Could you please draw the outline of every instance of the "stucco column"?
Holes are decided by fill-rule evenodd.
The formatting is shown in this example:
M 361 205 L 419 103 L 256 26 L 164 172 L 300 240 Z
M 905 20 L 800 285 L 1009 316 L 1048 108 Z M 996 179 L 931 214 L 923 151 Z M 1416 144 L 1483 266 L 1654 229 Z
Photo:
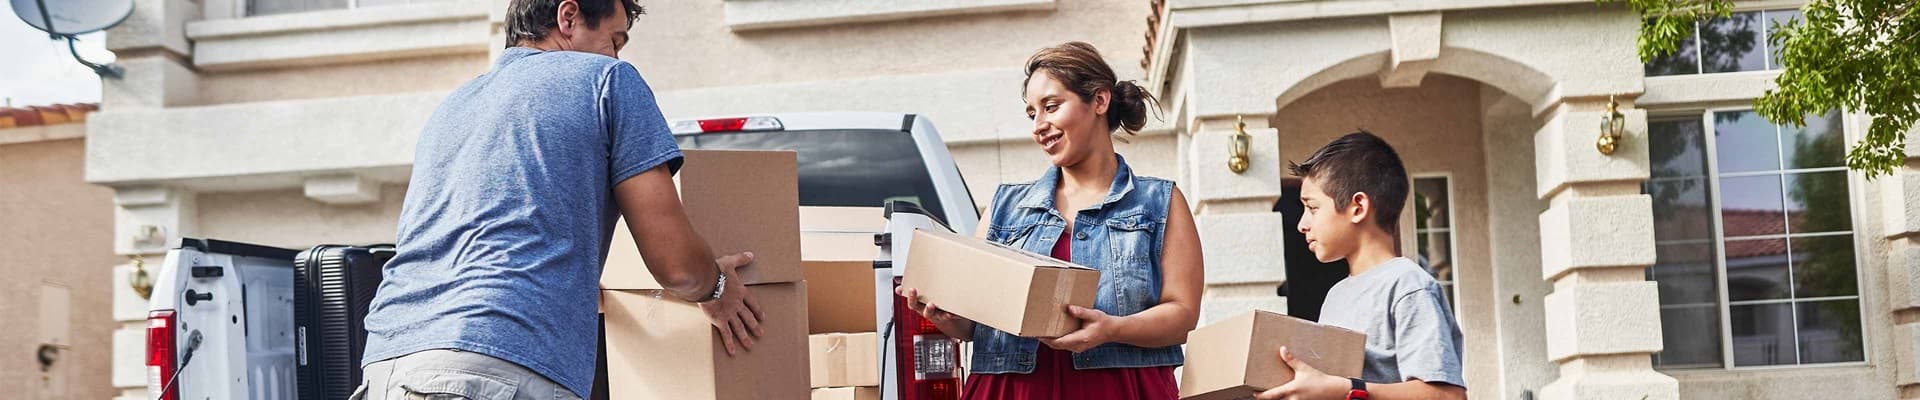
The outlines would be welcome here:
M 1560 367 L 1559 378 L 1541 389 L 1542 399 L 1554 400 L 1646 399 L 1677 400 L 1678 381 L 1653 370 L 1650 355 L 1662 349 L 1657 286 L 1644 278 L 1644 270 L 1655 262 L 1654 231 L 1650 197 L 1641 193 L 1640 184 L 1649 177 L 1645 111 L 1621 105 L 1628 122 L 1623 140 L 1612 155 L 1601 154 L 1595 145 L 1607 99 L 1582 98 L 1569 100 L 1546 110 L 1545 125 L 1535 133 L 1538 196 L 1549 203 L 1547 210 L 1539 215 L 1542 276 L 1552 284 L 1552 292 L 1544 298 L 1548 358 Z
M 202 19 L 204 11 L 200 2 L 189 0 L 134 0 L 134 12 L 119 25 L 106 31 L 106 48 L 117 55 L 114 64 L 124 69 L 122 78 L 102 78 L 101 114 L 134 110 L 198 105 L 198 75 L 191 69 L 192 47 L 185 33 L 187 22 Z M 161 187 L 115 187 L 115 243 L 113 249 L 87 249 L 83 251 L 112 251 L 116 254 L 139 258 L 150 276 L 156 273 L 169 242 L 176 242 L 184 230 L 193 228 L 193 195 Z M 146 299 L 133 292 L 130 285 L 133 264 L 100 267 L 113 269 L 113 319 L 120 324 L 112 335 L 112 368 L 110 381 L 124 399 L 148 399 L 145 365 Z M 95 136 L 94 125 L 89 125 L 89 136 Z
M 102 80 L 102 112 L 112 112 L 118 109 L 166 107 L 192 105 L 197 101 L 197 77 L 191 69 L 192 47 L 185 34 L 187 22 L 202 19 L 202 5 L 190 0 L 135 0 L 134 11 L 124 22 L 106 31 L 106 48 L 118 56 L 114 64 L 124 68 L 123 77 L 117 79 L 107 78 Z
M 1206 289 L 1201 316 L 1202 324 L 1257 309 L 1285 313 L 1286 301 L 1275 294 L 1285 277 L 1282 246 L 1284 224 L 1280 214 L 1270 211 L 1281 195 L 1281 165 L 1279 160 L 1277 131 L 1267 126 L 1270 115 L 1248 115 L 1243 117 L 1250 140 L 1248 169 L 1241 173 L 1233 173 L 1227 166 L 1237 125 L 1234 117 L 1197 119 L 1187 134 L 1185 168 L 1189 177 L 1182 190 L 1194 211 L 1206 263 Z
M 1906 164 L 1891 175 L 1878 177 L 1873 184 L 1880 185 L 1887 243 L 1888 302 L 1894 324 L 1893 335 L 1896 360 L 1896 384 L 1901 399 L 1920 399 L 1920 126 L 1907 132 L 1905 148 Z

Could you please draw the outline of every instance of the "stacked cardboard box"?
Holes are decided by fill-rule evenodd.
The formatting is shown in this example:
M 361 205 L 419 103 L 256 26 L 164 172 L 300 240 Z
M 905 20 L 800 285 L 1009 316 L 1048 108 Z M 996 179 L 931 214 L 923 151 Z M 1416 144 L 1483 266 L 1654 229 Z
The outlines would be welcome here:
M 757 256 L 751 265 L 739 270 L 739 278 L 763 310 L 762 334 L 749 352 L 730 356 L 700 306 L 667 296 L 647 269 L 624 225 L 617 227 L 601 282 L 601 308 L 604 320 L 604 392 L 612 399 L 809 399 L 807 304 L 807 287 L 800 264 L 796 155 L 792 152 L 689 150 L 676 181 L 689 220 L 718 257 L 748 250 Z
M 810 373 L 814 399 L 879 399 L 881 341 L 877 332 L 877 302 L 891 297 L 890 271 L 877 271 L 872 263 L 878 252 L 872 234 L 882 231 L 886 222 L 878 208 L 803 207 L 800 212 L 804 277 L 809 283 L 807 296 L 810 337 Z
M 1196 329 L 1189 333 L 1186 348 L 1186 363 L 1182 371 L 1180 397 L 1187 400 L 1220 400 L 1252 398 L 1255 394 L 1285 384 L 1293 379 L 1293 371 L 1280 359 L 1280 347 L 1287 347 L 1295 357 L 1329 375 L 1358 378 L 1364 362 L 1365 334 L 1351 330 L 1319 324 L 1285 315 L 1262 311 L 1255 311 Z

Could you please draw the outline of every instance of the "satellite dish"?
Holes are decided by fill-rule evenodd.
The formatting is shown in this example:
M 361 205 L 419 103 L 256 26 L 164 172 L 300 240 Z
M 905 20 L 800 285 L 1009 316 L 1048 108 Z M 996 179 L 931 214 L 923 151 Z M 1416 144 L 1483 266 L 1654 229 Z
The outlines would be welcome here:
M 68 42 L 70 51 L 78 62 L 92 69 L 101 77 L 120 78 L 122 70 L 118 66 L 95 64 L 80 57 L 74 45 L 77 35 L 105 30 L 121 23 L 131 15 L 134 6 L 131 0 L 16 0 L 9 1 L 17 16 L 29 25 L 48 34 L 54 39 L 64 39 Z
M 9 0 L 18 17 L 35 28 L 55 35 L 76 35 L 100 31 L 117 25 L 130 16 L 133 10 L 132 0 Z

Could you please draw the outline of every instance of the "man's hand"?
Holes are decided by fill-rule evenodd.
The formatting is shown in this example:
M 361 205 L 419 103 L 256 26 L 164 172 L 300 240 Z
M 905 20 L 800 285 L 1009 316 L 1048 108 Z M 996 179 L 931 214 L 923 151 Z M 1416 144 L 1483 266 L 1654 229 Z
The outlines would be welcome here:
M 1084 308 L 1076 305 L 1068 305 L 1068 312 L 1075 318 L 1082 321 L 1080 329 L 1056 338 L 1042 338 L 1038 340 L 1051 348 L 1077 353 L 1086 351 L 1094 347 L 1110 342 L 1112 337 L 1111 328 L 1119 319 L 1097 309 Z
M 1349 379 L 1328 375 L 1294 357 L 1287 347 L 1282 347 L 1279 355 L 1284 363 L 1294 371 L 1294 379 L 1285 384 L 1255 396 L 1260 400 L 1345 400 L 1351 385 Z
M 763 332 L 760 322 L 765 316 L 757 302 L 748 291 L 735 270 L 751 263 L 753 256 L 749 251 L 719 258 L 715 261 L 726 280 L 725 288 L 721 297 L 698 305 L 708 316 L 713 326 L 718 330 L 729 355 L 735 355 L 743 350 L 750 350 L 754 342 Z

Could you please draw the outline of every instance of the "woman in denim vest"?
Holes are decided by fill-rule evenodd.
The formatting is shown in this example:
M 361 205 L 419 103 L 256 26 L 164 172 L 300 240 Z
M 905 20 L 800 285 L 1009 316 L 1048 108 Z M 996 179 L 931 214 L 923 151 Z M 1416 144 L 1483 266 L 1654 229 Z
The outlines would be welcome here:
M 1178 392 L 1173 369 L 1184 362 L 1179 346 L 1197 323 L 1204 278 L 1200 242 L 1187 202 L 1171 181 L 1136 174 L 1114 150 L 1112 136 L 1117 128 L 1133 134 L 1144 126 L 1150 95 L 1134 82 L 1120 82 L 1096 49 L 1087 43 L 1073 42 L 1040 50 L 1027 61 L 1023 94 L 1034 140 L 1053 165 L 1032 182 L 1001 185 L 993 198 L 989 222 L 981 225 L 975 236 L 1101 270 L 1095 308 L 1070 307 L 1064 311 L 1083 321 L 1081 329 L 1060 337 L 1037 339 L 1018 337 L 940 310 L 937 305 L 920 303 L 916 291 L 903 291 L 910 307 L 933 321 L 946 335 L 974 342 L 972 371 L 962 392 L 965 399 L 1176 399 Z

